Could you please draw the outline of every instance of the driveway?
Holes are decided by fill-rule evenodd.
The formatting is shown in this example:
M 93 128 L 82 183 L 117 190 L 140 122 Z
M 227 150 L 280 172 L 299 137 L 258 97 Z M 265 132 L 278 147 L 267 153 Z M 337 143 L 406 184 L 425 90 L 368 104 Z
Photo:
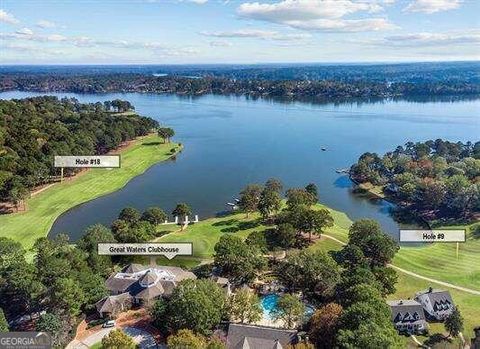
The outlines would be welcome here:
M 80 341 L 81 340 L 75 340 L 71 342 L 67 345 L 66 349 L 83 349 L 88 348 L 97 343 L 101 341 L 103 337 L 107 335 L 110 331 L 114 329 L 115 328 L 103 328 L 97 332 L 94 333 Z
M 134 327 L 126 327 L 122 329 L 125 333 L 132 337 L 134 341 L 138 344 L 140 349 L 156 349 L 157 345 L 155 340 L 153 336 L 148 332 L 144 330 Z

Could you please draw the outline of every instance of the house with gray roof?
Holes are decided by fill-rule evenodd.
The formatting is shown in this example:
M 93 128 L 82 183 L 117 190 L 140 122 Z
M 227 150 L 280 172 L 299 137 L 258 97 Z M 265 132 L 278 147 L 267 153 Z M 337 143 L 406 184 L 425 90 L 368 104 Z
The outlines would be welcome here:
M 423 308 L 421 304 L 414 300 L 392 300 L 387 302 L 391 310 L 391 319 L 396 329 L 401 333 L 418 334 L 426 333 L 428 330 L 428 326 L 425 317 Z
M 178 282 L 187 279 L 196 279 L 196 275 L 179 267 L 161 266 L 148 267 L 138 264 L 130 264 L 125 267 L 119 272 L 112 274 L 106 281 L 106 286 L 110 293 L 110 296 L 103 299 L 96 304 L 97 310 L 101 317 L 108 316 L 114 316 L 119 312 L 126 310 L 130 305 L 149 305 L 157 299 L 161 297 L 170 297 Z
M 444 321 L 453 311 L 455 307 L 453 300 L 449 292 L 444 290 L 434 289 L 431 286 L 429 289 L 416 293 L 414 300 L 421 304 L 425 312 L 427 319 L 435 320 L 440 321 Z
M 227 349 L 285 349 L 290 344 L 294 344 L 298 343 L 298 332 L 295 330 L 288 330 L 276 328 L 231 323 L 229 326 L 227 338 Z

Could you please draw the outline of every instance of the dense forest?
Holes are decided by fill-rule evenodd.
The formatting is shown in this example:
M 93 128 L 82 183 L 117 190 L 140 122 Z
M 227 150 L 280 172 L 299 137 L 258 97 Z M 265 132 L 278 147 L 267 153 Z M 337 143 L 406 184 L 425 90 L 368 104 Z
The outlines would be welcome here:
M 70 65 L 23 66 L 19 65 L 9 66 L 0 66 L 0 75 L 13 74 L 66 76 L 132 74 L 144 75 L 196 77 L 216 77 L 232 79 L 287 80 L 332 80 L 348 82 L 357 81 L 428 83 L 436 82 L 451 83 L 480 83 L 480 62 L 470 61 L 463 62 L 433 62 L 411 63 L 369 64 L 313 64 L 289 64 L 285 63 L 269 64 L 227 64 L 161 65 Z
M 0 201 L 10 201 L 15 204 L 24 199 L 28 194 L 30 189 L 53 180 L 58 173 L 53 166 L 53 159 L 55 155 L 83 155 L 104 154 L 125 142 L 139 136 L 145 135 L 158 126 L 158 122 L 150 118 L 139 116 L 132 112 L 134 108 L 129 102 L 120 100 L 93 103 L 89 104 L 80 103 L 74 98 L 59 98 L 48 96 L 17 100 L 0 100 Z M 67 175 L 72 173 L 70 169 Z
M 362 80 L 344 81 L 335 79 L 311 80 L 306 79 L 298 80 L 236 79 L 232 78 L 207 76 L 199 78 L 176 76 L 157 76 L 131 73 L 93 74 L 82 74 L 78 75 L 7 73 L 0 76 L 0 91 L 14 90 L 27 91 L 52 92 L 96 93 L 115 92 L 172 93 L 190 95 L 216 94 L 227 95 L 243 95 L 255 98 L 271 98 L 291 100 L 297 100 L 310 99 L 317 100 L 379 99 L 397 97 L 436 96 L 473 96 L 480 95 L 480 84 L 464 80 L 458 81 L 394 82 L 384 81 Z
M 382 156 L 372 153 L 364 153 L 351 168 L 350 174 L 353 180 L 359 183 L 369 183 L 375 186 L 381 186 L 386 194 L 403 206 L 429 220 L 444 218 L 465 219 L 478 218 L 480 211 L 480 142 L 473 143 L 451 142 L 439 139 L 416 143 L 409 142 Z

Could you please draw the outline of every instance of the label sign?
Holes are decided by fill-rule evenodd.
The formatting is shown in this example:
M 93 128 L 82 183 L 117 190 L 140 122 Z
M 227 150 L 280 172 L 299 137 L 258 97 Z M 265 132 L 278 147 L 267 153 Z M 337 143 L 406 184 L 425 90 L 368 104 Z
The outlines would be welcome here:
M 400 242 L 466 242 L 466 230 L 400 230 Z
M 54 166 L 62 168 L 120 168 L 120 155 L 96 155 L 92 156 L 54 156 Z
M 44 332 L 0 332 L 0 348 L 5 349 L 49 349 L 53 347 L 53 343 L 51 337 L 48 333 Z
M 187 256 L 191 256 L 193 253 L 192 243 L 98 243 L 98 255 L 136 255 L 157 256 L 162 255 L 169 259 L 176 257 L 178 255 Z

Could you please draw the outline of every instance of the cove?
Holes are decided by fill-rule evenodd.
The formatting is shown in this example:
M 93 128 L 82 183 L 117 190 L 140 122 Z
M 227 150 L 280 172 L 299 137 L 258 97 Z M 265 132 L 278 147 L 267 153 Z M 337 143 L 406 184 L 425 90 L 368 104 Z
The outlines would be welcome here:
M 178 202 L 188 202 L 202 220 L 226 209 L 225 203 L 231 201 L 247 183 L 262 183 L 270 177 L 280 178 L 285 187 L 304 186 L 310 182 L 317 183 L 321 202 L 334 209 L 345 212 L 353 220 L 366 217 L 379 221 L 385 231 L 397 238 L 399 226 L 390 215 L 392 205 L 383 200 L 373 200 L 351 194 L 352 184 L 347 176 L 336 173 L 335 169 L 348 168 L 363 153 L 369 151 L 381 154 L 407 142 L 441 138 L 453 141 L 476 141 L 480 132 L 480 101 L 432 102 L 386 101 L 372 103 L 331 104 L 287 103 L 264 100 L 253 100 L 243 97 L 209 95 L 198 97 L 129 93 L 91 94 L 47 93 L 51 95 L 74 97 L 83 102 L 95 102 L 119 98 L 130 101 L 139 113 L 152 117 L 176 130 L 175 141 L 184 143 L 184 150 L 175 160 L 154 165 L 143 174 L 133 179 L 122 189 L 73 208 L 58 218 L 50 231 L 49 237 L 66 231 L 74 241 L 79 238 L 86 227 L 96 223 L 111 224 L 123 207 L 132 206 L 142 210 L 150 206 L 160 206 L 169 213 Z M 0 93 L 2 99 L 19 98 L 43 94 L 13 91 Z

